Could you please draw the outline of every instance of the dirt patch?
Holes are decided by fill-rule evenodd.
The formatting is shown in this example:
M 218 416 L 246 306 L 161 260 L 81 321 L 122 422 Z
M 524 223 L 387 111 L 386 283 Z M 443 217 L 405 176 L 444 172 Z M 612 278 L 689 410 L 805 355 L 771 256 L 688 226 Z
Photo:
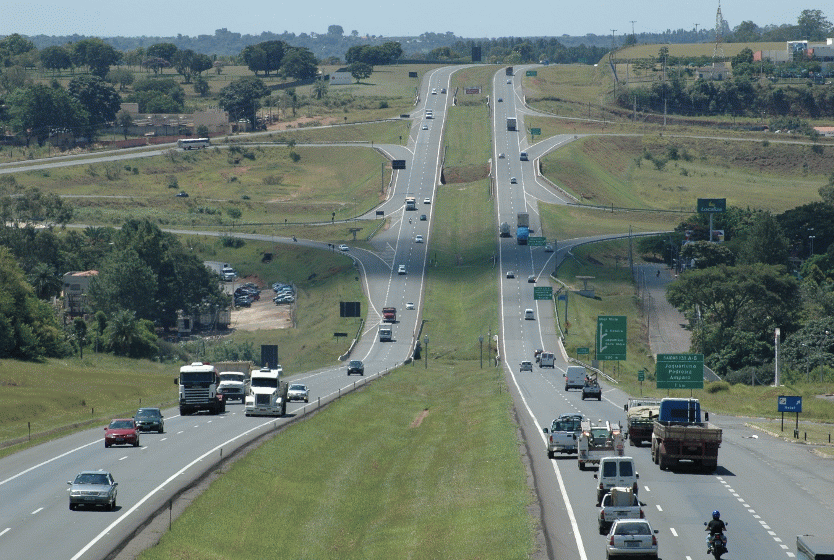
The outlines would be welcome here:
M 424 418 L 425 419 L 426 418 L 428 414 L 428 410 L 426 409 L 421 412 L 414 420 L 410 425 L 410 428 L 416 428 L 420 426 Z
M 277 305 L 271 300 L 274 295 L 270 288 L 265 288 L 262 280 L 257 277 L 248 277 L 226 286 L 226 291 L 231 294 L 239 286 L 244 282 L 252 282 L 261 288 L 260 299 L 252 303 L 251 307 L 244 307 L 234 308 L 231 313 L 230 329 L 246 331 L 292 328 L 294 304 Z
M 268 125 L 268 130 L 283 130 L 299 128 L 303 128 L 303 125 L 314 122 L 317 122 L 321 125 L 331 125 L 339 120 L 334 117 L 301 117 L 291 120 L 293 121 L 287 121 L 275 123 Z

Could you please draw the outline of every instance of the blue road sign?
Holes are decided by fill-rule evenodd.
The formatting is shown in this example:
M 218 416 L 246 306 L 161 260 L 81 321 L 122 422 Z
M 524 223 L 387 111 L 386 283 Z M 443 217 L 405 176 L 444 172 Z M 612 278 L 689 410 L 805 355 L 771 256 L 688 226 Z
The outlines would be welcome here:
M 802 396 L 778 396 L 778 412 L 802 412 Z

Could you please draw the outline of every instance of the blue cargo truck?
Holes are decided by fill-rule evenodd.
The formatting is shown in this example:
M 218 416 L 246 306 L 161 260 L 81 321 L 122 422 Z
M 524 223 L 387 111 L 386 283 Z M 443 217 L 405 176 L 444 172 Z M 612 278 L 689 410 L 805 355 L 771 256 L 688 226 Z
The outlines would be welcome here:
M 517 227 L 517 244 L 522 245 L 527 245 L 529 236 L 529 227 Z

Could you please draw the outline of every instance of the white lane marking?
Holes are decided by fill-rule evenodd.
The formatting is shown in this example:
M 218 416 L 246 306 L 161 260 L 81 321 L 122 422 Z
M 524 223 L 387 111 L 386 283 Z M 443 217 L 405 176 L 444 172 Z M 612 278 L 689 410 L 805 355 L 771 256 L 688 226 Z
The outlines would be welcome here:
M 177 434 L 181 434 L 184 433 L 184 430 L 180 430 L 182 431 L 177 432 Z
M 128 458 L 127 456 L 124 456 L 119 459 L 118 460 L 118 461 L 122 461 Z
M 678 537 L 678 535 L 675 529 L 671 527 L 670 528 L 670 532 L 671 532 L 673 536 Z
M 656 506 L 658 511 L 660 512 L 663 511 L 661 506 L 658 503 Z
M 92 445 L 99 444 L 101 443 L 102 439 L 97 439 L 97 440 L 70 450 L 57 456 L 42 462 L 20 472 L 0 482 L 0 486 L 9 482 L 40 467 L 62 458 L 75 452 L 86 448 Z
M 193 466 L 199 463 L 222 448 L 238 439 L 275 422 L 272 418 L 267 421 L 221 443 L 195 459 L 161 483 L 142 498 L 118 518 L 109 525 L 70 559 L 77 560 L 125 519 L 153 496 Z
M 162 438 L 159 440 L 160 442 L 163 441 L 165 441 L 169 438 L 165 437 L 167 438 Z
M 11 528 L 7 528 L 2 531 L 0 531 L 0 536 L 4 535 L 6 533 L 11 530 Z
M 43 510 L 43 507 L 42 507 L 35 510 L 30 514 L 33 515 L 34 515 L 38 513 Z

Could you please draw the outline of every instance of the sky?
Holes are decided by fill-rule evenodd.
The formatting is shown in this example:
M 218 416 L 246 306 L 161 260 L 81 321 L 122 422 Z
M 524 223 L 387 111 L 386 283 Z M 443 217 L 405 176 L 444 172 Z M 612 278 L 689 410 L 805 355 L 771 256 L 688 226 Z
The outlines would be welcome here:
M 59 2 L 0 0 L 0 36 L 15 33 L 30 35 L 142 36 L 213 35 L 216 29 L 225 28 L 232 32 L 257 35 L 262 32 L 325 33 L 330 25 L 341 25 L 347 35 L 355 29 L 361 35 L 416 36 L 426 32 L 444 33 L 450 31 L 460 37 L 484 37 L 586 35 L 622 35 L 643 32 L 659 33 L 668 30 L 689 29 L 714 29 L 719 0 L 699 1 L 640 0 L 634 3 L 621 0 L 596 0 L 591 6 L 580 1 L 526 0 L 520 4 L 496 0 L 463 1 L 429 0 L 418 2 L 385 2 L 377 0 L 318 0 L 315 10 L 305 2 L 246 0 L 236 2 L 209 0 L 191 2 L 152 0 L 63 0 Z M 821 9 L 829 21 L 834 20 L 834 10 L 830 1 L 807 5 L 781 0 L 726 0 L 721 3 L 722 15 L 731 28 L 748 19 L 760 26 L 772 24 L 795 24 L 803 9 Z

